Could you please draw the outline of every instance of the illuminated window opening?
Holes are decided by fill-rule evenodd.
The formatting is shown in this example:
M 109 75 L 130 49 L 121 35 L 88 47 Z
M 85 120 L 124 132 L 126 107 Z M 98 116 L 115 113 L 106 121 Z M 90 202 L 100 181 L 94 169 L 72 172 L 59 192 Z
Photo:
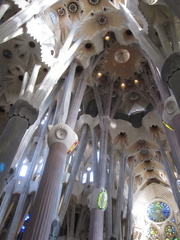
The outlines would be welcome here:
M 23 165 L 21 168 L 19 175 L 19 176 L 24 177 L 25 177 L 27 173 L 28 167 L 27 165 Z
M 90 182 L 93 182 L 94 180 L 94 176 L 93 172 L 90 172 Z
M 82 179 L 82 183 L 85 184 L 87 181 L 87 173 L 83 173 Z

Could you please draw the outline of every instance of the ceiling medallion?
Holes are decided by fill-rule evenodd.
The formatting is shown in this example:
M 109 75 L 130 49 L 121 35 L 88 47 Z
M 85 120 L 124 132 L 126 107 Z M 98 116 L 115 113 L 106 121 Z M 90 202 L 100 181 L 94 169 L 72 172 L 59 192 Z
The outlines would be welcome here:
M 78 12 L 77 11 L 78 9 L 78 5 L 76 3 L 72 2 L 68 5 L 68 10 L 72 13 Z
M 64 16 L 65 14 L 65 9 L 63 8 L 58 8 L 57 13 L 58 11 L 59 16 Z
M 102 25 L 106 24 L 107 20 L 107 17 L 103 15 L 102 15 L 97 18 L 99 19 L 97 19 L 99 24 Z
M 115 53 L 114 57 L 116 61 L 120 63 L 124 63 L 128 61 L 130 57 L 130 53 L 125 49 L 120 49 Z

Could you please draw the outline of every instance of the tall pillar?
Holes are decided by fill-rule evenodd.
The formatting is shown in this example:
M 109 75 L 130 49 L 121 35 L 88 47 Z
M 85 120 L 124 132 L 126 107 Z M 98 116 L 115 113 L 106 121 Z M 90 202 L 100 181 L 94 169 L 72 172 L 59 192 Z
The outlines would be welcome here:
M 71 172 L 69 180 L 65 190 L 63 199 L 59 215 L 60 227 L 61 227 L 67 210 L 71 196 L 71 194 L 75 180 L 80 164 L 83 158 L 83 157 L 88 140 L 88 135 L 87 133 L 88 129 L 88 125 L 84 125 L 82 131 L 81 137 L 75 157 Z
M 110 155 L 109 164 L 109 171 L 107 183 L 108 197 L 108 206 L 106 212 L 106 240 L 109 240 L 112 235 L 112 228 L 113 224 L 112 217 L 112 196 L 113 188 L 114 182 L 113 184 L 114 178 L 114 148 L 112 143 L 110 146 L 110 150 L 109 157 Z
M 174 52 L 176 53 L 171 54 L 165 61 L 161 71 L 162 79 L 162 80 L 166 82 L 171 89 L 175 97 L 179 107 L 180 109 L 180 80 L 179 82 L 180 76 L 180 52 Z
M 180 209 L 180 193 L 178 191 L 176 183 L 176 180 L 171 168 L 169 161 L 163 146 L 162 142 L 158 139 L 157 138 L 157 142 L 163 159 L 163 163 L 167 174 L 170 185 L 174 196 L 174 198 L 176 202 L 179 209 Z
M 119 238 L 121 240 L 123 239 L 122 230 L 121 220 L 123 203 L 124 199 L 124 186 L 125 180 L 126 174 L 125 176 L 126 162 L 126 157 L 125 159 L 124 154 L 121 154 L 120 165 L 119 179 L 118 188 L 117 197 L 116 206 L 115 223 L 113 226 L 113 234 L 116 238 L 117 239 Z
M 77 135 L 75 133 L 68 125 L 64 124 L 58 124 L 50 129 L 48 136 L 49 152 L 44 170 L 42 177 L 33 207 L 32 206 L 31 218 L 23 239 L 28 240 L 48 240 L 51 226 L 51 224 L 57 215 L 58 206 L 60 198 L 62 186 L 63 174 L 65 167 L 67 151 L 68 151 L 77 139 Z
M 106 179 L 107 173 L 106 169 L 107 157 L 108 135 L 110 123 L 110 112 L 112 96 L 113 88 L 114 83 L 112 79 L 109 82 L 109 90 L 106 94 L 106 96 L 104 96 L 105 102 L 102 103 L 98 90 L 96 86 L 94 86 L 94 93 L 98 110 L 99 114 L 100 122 L 100 154 L 98 170 L 97 188 L 95 188 L 91 196 L 92 196 L 92 201 L 96 201 L 100 197 L 101 193 L 99 192 L 103 191 L 106 192 L 105 188 L 106 184 Z M 97 202 L 96 203 L 96 207 L 95 204 L 90 207 L 91 211 L 90 222 L 89 236 L 89 240 L 103 240 L 104 228 L 104 212 L 105 208 L 100 210 L 97 206 Z M 104 193 L 104 201 L 106 198 L 107 193 Z
M 2 187 L 5 178 L 9 170 L 17 150 L 24 135 L 27 129 L 34 123 L 37 118 L 38 114 L 38 111 L 31 105 L 26 101 L 22 100 L 18 100 L 11 108 L 9 116 L 10 118 L 0 138 L 0 184 Z
M 133 162 L 130 166 L 129 173 L 129 183 L 128 194 L 127 211 L 127 217 L 126 215 L 127 220 L 126 233 L 126 238 L 124 239 L 128 240 L 132 239 L 132 216 L 133 200 L 133 178 L 134 180 L 133 173 Z
M 163 115 L 162 117 L 164 122 L 173 128 L 176 136 L 178 142 L 180 148 L 180 132 L 179 128 L 180 116 L 180 110 L 177 103 L 175 98 L 172 96 L 167 98 L 164 104 L 164 108 Z

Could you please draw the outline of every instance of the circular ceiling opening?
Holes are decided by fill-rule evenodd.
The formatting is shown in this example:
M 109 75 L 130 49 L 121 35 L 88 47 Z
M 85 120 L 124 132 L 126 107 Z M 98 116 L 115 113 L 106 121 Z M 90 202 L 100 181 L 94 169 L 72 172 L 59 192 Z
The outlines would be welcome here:
M 130 53 L 125 49 L 119 49 L 115 54 L 114 58 L 115 58 L 116 61 L 120 63 L 124 63 L 128 61 L 130 57 Z

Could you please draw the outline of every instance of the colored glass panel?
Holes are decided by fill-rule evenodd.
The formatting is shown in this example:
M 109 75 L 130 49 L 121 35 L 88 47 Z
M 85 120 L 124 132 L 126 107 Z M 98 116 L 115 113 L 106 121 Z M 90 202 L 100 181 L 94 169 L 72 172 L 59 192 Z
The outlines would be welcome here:
M 156 236 L 158 234 L 158 230 L 154 227 L 150 227 L 148 230 L 148 236 L 151 237 Z
M 165 228 L 165 233 L 168 235 L 173 236 L 175 232 L 176 232 L 174 227 L 170 225 L 167 225 Z
M 170 210 L 169 206 L 165 203 L 158 201 L 156 202 L 155 202 L 149 205 L 147 211 L 147 215 L 150 220 L 156 222 L 162 222 L 166 220 L 169 216 L 170 214 Z

